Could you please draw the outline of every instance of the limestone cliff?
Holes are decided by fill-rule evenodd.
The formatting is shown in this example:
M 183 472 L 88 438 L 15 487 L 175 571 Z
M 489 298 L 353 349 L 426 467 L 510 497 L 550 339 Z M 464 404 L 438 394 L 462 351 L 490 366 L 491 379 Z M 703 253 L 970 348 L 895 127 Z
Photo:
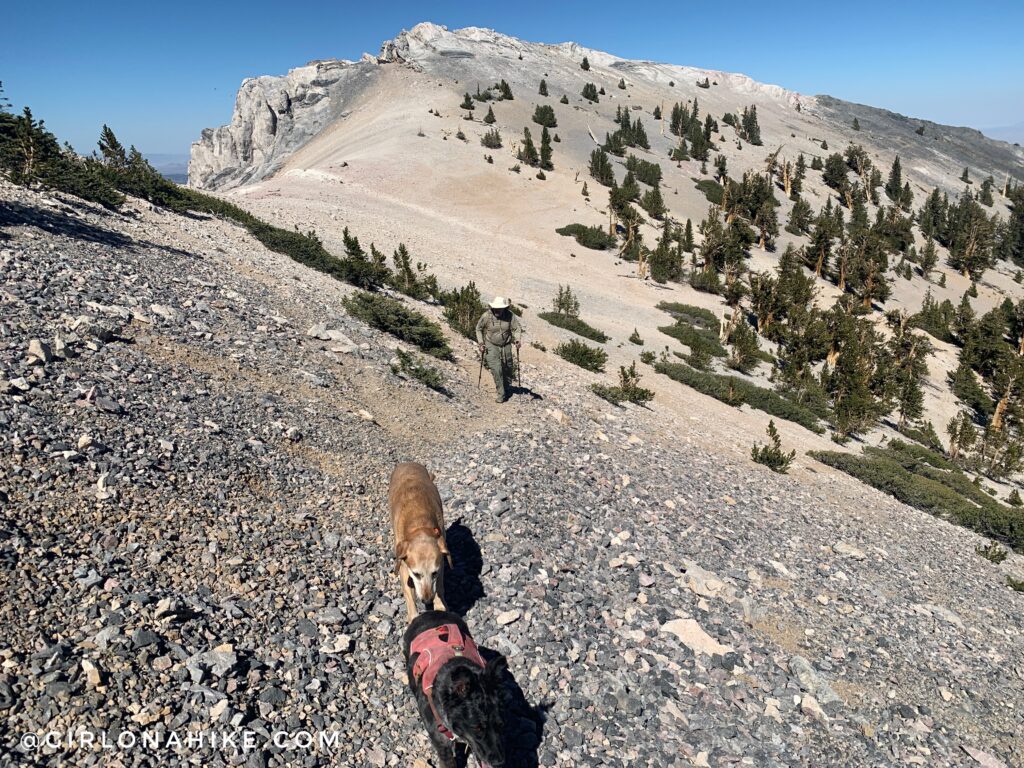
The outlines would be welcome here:
M 288 156 L 337 118 L 344 116 L 349 102 L 373 80 L 377 66 L 375 58 L 365 57 L 359 62 L 339 60 L 318 61 L 292 70 L 280 77 L 264 76 L 245 80 L 239 88 L 231 121 L 227 126 L 204 129 L 199 140 L 192 145 L 189 167 L 190 186 L 206 189 L 227 189 L 271 175 Z

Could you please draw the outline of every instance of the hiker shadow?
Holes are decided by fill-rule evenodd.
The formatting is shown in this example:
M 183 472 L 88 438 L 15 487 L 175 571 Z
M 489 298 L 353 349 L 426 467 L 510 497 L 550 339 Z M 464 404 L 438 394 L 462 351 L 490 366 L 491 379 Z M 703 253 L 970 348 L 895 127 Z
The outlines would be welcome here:
M 482 552 L 471 531 L 460 519 L 448 526 L 445 539 L 455 567 L 445 572 L 445 597 L 448 610 L 464 617 L 477 601 L 486 594 L 480 577 L 483 569 Z
M 532 400 L 544 400 L 543 396 L 527 387 L 519 386 L 511 386 L 510 391 L 513 396 L 528 396 Z

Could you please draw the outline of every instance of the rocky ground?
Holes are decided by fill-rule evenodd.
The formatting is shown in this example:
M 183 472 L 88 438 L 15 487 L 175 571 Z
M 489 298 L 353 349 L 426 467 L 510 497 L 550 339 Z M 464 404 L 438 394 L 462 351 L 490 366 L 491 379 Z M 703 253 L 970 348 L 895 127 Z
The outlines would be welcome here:
M 706 425 L 659 409 L 617 409 L 587 393 L 583 377 L 552 356 L 536 354 L 523 368 L 527 390 L 502 407 L 476 386 L 472 347 L 453 339 L 461 361 L 438 364 L 449 379 L 449 398 L 390 372 L 395 342 L 347 317 L 339 301 L 347 289 L 266 250 L 232 225 L 133 206 L 122 216 L 2 185 L 0 192 L 0 478 L 0 765 L 422 765 L 434 759 L 406 688 L 400 650 L 403 602 L 393 576 L 385 501 L 388 472 L 397 460 L 420 459 L 439 476 L 456 564 L 448 595 L 484 647 L 508 656 L 508 730 L 514 765 L 787 766 L 1024 765 L 1022 596 L 1003 587 L 1003 573 L 1021 566 L 1017 556 L 998 568 L 973 553 L 979 537 L 918 512 L 802 458 L 795 476 L 778 476 L 730 451 L 707 450 Z M 245 732 L 251 742 L 223 745 L 216 739 Z M 109 744 L 81 746 L 83 731 Z

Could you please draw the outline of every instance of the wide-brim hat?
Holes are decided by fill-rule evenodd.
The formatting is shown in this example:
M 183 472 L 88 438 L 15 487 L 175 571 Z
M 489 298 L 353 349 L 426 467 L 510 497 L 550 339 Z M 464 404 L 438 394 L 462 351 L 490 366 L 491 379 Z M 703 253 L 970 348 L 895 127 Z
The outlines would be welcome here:
M 504 309 L 510 307 L 511 303 L 509 299 L 501 296 L 497 296 L 490 302 L 489 307 L 495 309 Z

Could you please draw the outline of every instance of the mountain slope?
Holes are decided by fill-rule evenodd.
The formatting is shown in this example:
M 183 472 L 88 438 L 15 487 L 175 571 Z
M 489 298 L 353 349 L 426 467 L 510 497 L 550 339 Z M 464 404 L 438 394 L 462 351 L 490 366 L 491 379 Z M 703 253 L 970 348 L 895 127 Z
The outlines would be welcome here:
M 699 422 L 670 409 L 614 408 L 585 390 L 589 375 L 526 347 L 523 380 L 535 394 L 498 407 L 475 383 L 471 343 L 450 337 L 462 363 L 439 362 L 452 390 L 449 399 L 391 371 L 395 342 L 345 314 L 342 301 L 352 288 L 268 250 L 240 228 L 213 217 L 176 215 L 132 199 L 118 214 L 63 196 L 29 191 L 0 182 L 0 425 L 0 561 L 4 566 L 0 752 L 20 765 L 193 762 L 259 765 L 407 765 L 433 756 L 405 683 L 400 651 L 402 596 L 394 578 L 385 507 L 388 474 L 397 460 L 423 460 L 439 477 L 455 563 L 447 594 L 483 646 L 508 656 L 510 768 L 609 764 L 725 766 L 747 758 L 756 765 L 951 766 L 1019 764 L 1024 661 L 1019 597 L 1002 586 L 1002 573 L 1021 573 L 1020 555 L 997 567 L 973 553 L 981 539 L 801 458 L 790 476 L 777 475 L 716 443 L 727 405 L 704 404 Z M 248 750 L 208 739 L 185 743 L 197 730 L 247 736 Z M 105 735 L 111 747 L 99 753 L 60 733 Z M 24 734 L 57 733 L 56 746 L 32 752 Z M 136 735 L 131 749 L 113 746 L 122 732 Z M 173 732 L 186 746 L 165 747 Z

